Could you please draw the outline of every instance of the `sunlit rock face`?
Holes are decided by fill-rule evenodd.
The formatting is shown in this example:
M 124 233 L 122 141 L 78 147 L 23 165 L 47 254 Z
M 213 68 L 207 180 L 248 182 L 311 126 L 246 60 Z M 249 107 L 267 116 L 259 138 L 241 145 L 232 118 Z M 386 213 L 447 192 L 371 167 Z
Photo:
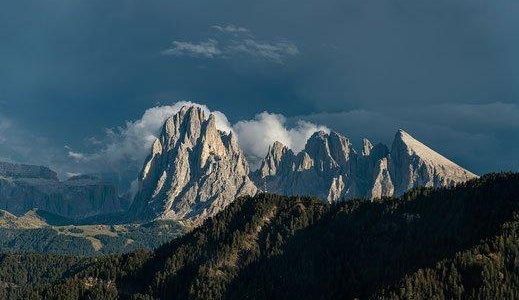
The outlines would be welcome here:
M 390 171 L 396 195 L 400 195 L 411 188 L 419 186 L 426 186 L 433 187 L 450 186 L 477 177 L 476 175 L 464 169 L 431 149 L 411 136 L 403 130 L 399 130 L 396 135 L 392 147 L 390 157 Z
M 372 199 L 402 194 L 412 188 L 420 186 L 435 187 L 450 186 L 477 177 L 477 176 L 452 162 L 418 141 L 402 130 L 398 130 L 391 149 L 382 144 L 373 145 L 369 140 L 364 139 L 361 153 L 356 152 L 347 138 L 335 132 L 328 133 L 322 132 L 317 132 L 309 138 L 303 151 L 295 155 L 290 149 L 278 142 L 274 143 L 270 148 L 259 169 L 252 176 L 258 186 L 264 188 L 269 192 L 287 195 L 308 195 L 315 196 L 329 202 L 359 197 Z
M 397 132 L 391 149 L 382 144 L 373 144 L 364 138 L 360 153 L 355 150 L 347 137 L 335 132 L 316 132 L 308 139 L 304 149 L 297 154 L 279 142 L 275 142 L 269 149 L 259 169 L 250 173 L 248 164 L 234 134 L 218 131 L 213 115 L 206 116 L 201 108 L 186 106 L 174 115 L 167 119 L 144 164 L 139 179 L 139 188 L 129 212 L 131 218 L 136 221 L 167 219 L 196 223 L 216 214 L 238 197 L 255 194 L 259 188 L 268 192 L 289 195 L 315 196 L 327 202 L 332 202 L 360 197 L 372 199 L 401 194 L 413 187 L 422 186 L 439 187 L 452 185 L 477 177 L 455 164 L 416 140 L 402 130 Z
M 234 134 L 219 131 L 216 127 L 214 115 L 205 116 L 203 110 L 195 106 L 185 106 L 176 114 L 167 119 L 158 138 L 153 145 L 150 154 L 144 164 L 139 179 L 139 190 L 130 209 L 130 216 L 136 220 L 167 219 L 179 220 L 197 223 L 206 218 L 214 215 L 239 196 L 254 195 L 257 189 L 249 177 L 249 166 Z

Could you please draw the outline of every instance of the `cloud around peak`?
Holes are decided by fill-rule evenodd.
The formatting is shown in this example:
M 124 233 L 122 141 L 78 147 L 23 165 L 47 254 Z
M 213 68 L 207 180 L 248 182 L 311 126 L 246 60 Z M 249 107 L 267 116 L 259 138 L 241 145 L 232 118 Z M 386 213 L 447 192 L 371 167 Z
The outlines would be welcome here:
M 233 125 L 233 129 L 237 134 L 241 147 L 246 154 L 253 169 L 258 168 L 261 161 L 267 152 L 269 147 L 276 141 L 280 142 L 297 153 L 304 149 L 307 140 L 314 132 L 322 130 L 329 132 L 328 128 L 324 126 L 315 124 L 307 121 L 297 120 L 294 127 L 287 126 L 287 120 L 283 115 L 264 112 L 256 115 L 254 119 L 240 121 Z
M 215 115 L 217 129 L 226 132 L 232 132 L 236 134 L 240 145 L 253 169 L 259 167 L 260 160 L 265 156 L 269 146 L 276 141 L 281 142 L 297 153 L 303 149 L 307 139 L 316 131 L 321 130 L 330 131 L 324 126 L 316 125 L 307 121 L 295 121 L 294 126 L 289 126 L 287 119 L 282 115 L 265 112 L 256 115 L 252 120 L 241 120 L 233 124 L 229 122 L 225 114 L 219 111 L 211 111 L 207 106 L 189 101 L 181 101 L 170 105 L 158 106 L 147 109 L 139 120 L 128 121 L 122 126 L 105 130 L 105 136 L 86 139 L 94 146 L 98 146 L 97 150 L 90 153 L 77 152 L 66 145 L 67 156 L 77 163 L 78 169 L 82 166 L 86 169 L 103 171 L 107 168 L 113 171 L 130 167 L 135 170 L 140 169 L 141 165 L 158 135 L 166 119 L 178 112 L 182 106 L 196 106 L 201 108 L 207 117 L 211 114 Z

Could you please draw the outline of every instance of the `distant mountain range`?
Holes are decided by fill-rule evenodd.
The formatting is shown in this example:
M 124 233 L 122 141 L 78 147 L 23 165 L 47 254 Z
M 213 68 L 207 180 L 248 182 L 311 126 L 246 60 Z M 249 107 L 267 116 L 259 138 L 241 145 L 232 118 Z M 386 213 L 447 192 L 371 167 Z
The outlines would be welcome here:
M 119 214 L 118 221 L 129 222 L 146 222 L 158 219 L 180 221 L 187 225 L 198 225 L 205 219 L 216 214 L 240 196 L 255 195 L 259 190 L 284 195 L 297 195 L 314 196 L 326 202 L 333 202 L 358 198 L 374 199 L 383 197 L 398 196 L 415 187 L 447 187 L 478 177 L 437 153 L 402 130 L 397 131 L 391 149 L 382 144 L 374 145 L 364 138 L 362 150 L 357 152 L 346 137 L 336 132 L 316 132 L 308 140 L 304 149 L 297 154 L 277 141 L 270 147 L 259 169 L 252 173 L 235 134 L 218 131 L 214 115 L 205 115 L 203 110 L 196 106 L 183 106 L 179 112 L 167 119 L 140 172 L 138 191 L 130 206 L 129 200 L 119 196 L 115 185 L 95 176 L 78 176 L 65 181 L 59 181 L 55 172 L 45 167 L 0 163 L 0 208 L 19 216 L 33 209 L 37 209 L 70 219 L 80 220 L 85 218 L 105 220 L 112 214 Z M 124 218 L 119 216 L 126 211 Z
M 250 173 L 246 160 L 233 133 L 225 133 L 217 130 L 214 115 L 205 116 L 201 108 L 194 106 L 186 106 L 166 121 L 159 138 L 154 143 L 150 154 L 144 164 L 139 180 L 139 191 L 130 209 L 131 214 L 135 219 L 148 220 L 159 218 L 198 223 L 208 217 L 214 215 L 239 196 L 255 194 L 258 189 L 283 195 L 297 195 L 314 196 L 328 202 L 361 198 L 371 199 L 401 195 L 409 189 L 420 186 L 435 187 L 451 186 L 478 177 L 452 162 L 418 141 L 402 130 L 397 132 L 390 151 L 387 146 L 380 144 L 373 146 L 366 138 L 363 142 L 363 148 L 360 153 L 355 150 L 347 138 L 336 132 L 326 133 L 319 130 L 308 139 L 305 149 L 297 154 L 279 142 L 275 142 L 270 148 L 258 171 Z
M 46 167 L 0 162 L 0 208 L 19 216 L 33 209 L 38 209 L 70 219 L 80 219 L 97 215 L 125 211 L 131 202 L 127 199 L 119 196 L 117 186 L 97 176 L 91 175 L 76 176 L 64 181 L 58 180 L 57 173 Z

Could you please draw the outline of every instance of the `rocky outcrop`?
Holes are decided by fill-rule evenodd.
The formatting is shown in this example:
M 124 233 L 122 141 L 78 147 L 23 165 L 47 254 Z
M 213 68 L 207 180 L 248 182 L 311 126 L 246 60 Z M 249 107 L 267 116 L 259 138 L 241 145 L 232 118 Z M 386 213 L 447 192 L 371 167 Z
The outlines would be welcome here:
M 33 209 L 38 209 L 72 219 L 78 219 L 95 215 L 112 213 L 124 210 L 127 206 L 127 200 L 119 197 L 117 187 L 98 178 L 90 176 L 81 176 L 72 178 L 66 181 L 59 181 L 55 172 L 45 167 L 23 165 L 1 162 L 0 167 L 0 209 L 4 209 L 18 216 L 22 215 Z
M 130 208 L 130 215 L 135 220 L 167 219 L 180 220 L 197 223 L 206 218 L 214 215 L 225 207 L 236 198 L 245 195 L 255 195 L 256 187 L 249 177 L 249 169 L 246 159 L 239 147 L 235 135 L 231 133 L 227 134 L 217 130 L 214 115 L 205 116 L 203 110 L 194 106 L 185 106 L 176 114 L 167 119 L 158 138 L 154 143 L 150 154 L 146 160 L 142 169 L 139 180 L 139 189 Z
M 360 197 L 372 199 L 402 194 L 412 188 L 420 186 L 437 187 L 450 186 L 477 177 L 477 176 L 452 162 L 416 140 L 402 130 L 398 130 L 391 149 L 382 144 L 373 145 L 368 139 L 363 140 L 361 154 L 356 152 L 347 138 L 335 132 L 328 133 L 322 132 L 317 132 L 309 138 L 303 151 L 295 154 L 288 148 L 277 142 L 270 148 L 259 170 L 254 173 L 253 177 L 257 185 L 269 192 L 287 195 L 310 195 L 318 197 L 329 202 Z

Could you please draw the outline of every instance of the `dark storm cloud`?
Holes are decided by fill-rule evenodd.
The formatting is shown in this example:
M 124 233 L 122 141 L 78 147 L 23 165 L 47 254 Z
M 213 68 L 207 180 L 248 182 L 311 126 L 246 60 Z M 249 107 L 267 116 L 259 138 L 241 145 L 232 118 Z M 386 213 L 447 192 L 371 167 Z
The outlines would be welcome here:
M 0 83 L 0 117 L 14 124 L 0 132 L 0 156 L 35 163 L 48 163 L 70 171 L 76 166 L 68 159 L 66 145 L 78 153 L 89 152 L 94 147 L 88 138 L 103 135 L 103 129 L 124 126 L 126 120 L 137 120 L 145 110 L 159 103 L 166 105 L 181 100 L 192 100 L 226 113 L 232 124 L 266 110 L 290 117 L 304 116 L 341 131 L 352 137 L 364 135 L 383 141 L 391 140 L 395 128 L 404 127 L 435 148 L 470 169 L 480 173 L 501 169 L 518 169 L 519 131 L 517 127 L 519 94 L 519 17 L 519 3 L 514 0 L 481 1 L 455 0 L 424 1 L 420 0 L 367 1 L 363 0 L 285 1 L 270 0 L 251 2 L 231 0 L 217 1 L 103 1 L 57 0 L 41 1 L 21 0 L 3 4 L 0 13 Z M 21 150 L 34 145 L 27 136 L 37 137 L 43 141 L 28 153 Z M 12 142 L 6 144 L 6 133 Z

